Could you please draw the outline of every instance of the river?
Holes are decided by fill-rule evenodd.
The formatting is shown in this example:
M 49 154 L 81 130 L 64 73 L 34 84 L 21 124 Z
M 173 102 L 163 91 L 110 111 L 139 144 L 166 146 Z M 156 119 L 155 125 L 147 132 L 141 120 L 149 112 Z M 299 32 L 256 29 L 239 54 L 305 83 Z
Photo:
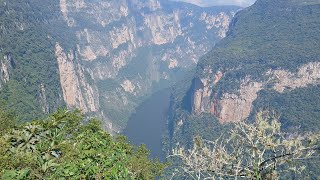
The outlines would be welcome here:
M 151 151 L 149 155 L 153 158 L 158 157 L 162 162 L 165 158 L 165 155 L 162 150 L 162 142 L 163 130 L 165 127 L 167 115 L 170 103 L 170 88 L 155 93 L 151 96 L 145 101 L 137 108 L 135 113 L 131 116 L 128 122 L 127 127 L 124 131 L 124 135 L 128 137 L 129 142 L 135 145 L 146 144 L 147 148 Z

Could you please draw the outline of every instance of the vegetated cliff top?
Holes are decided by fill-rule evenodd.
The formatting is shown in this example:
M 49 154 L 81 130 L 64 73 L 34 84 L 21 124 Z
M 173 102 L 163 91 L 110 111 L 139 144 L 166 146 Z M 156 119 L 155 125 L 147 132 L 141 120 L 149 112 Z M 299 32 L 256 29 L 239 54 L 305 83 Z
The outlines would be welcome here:
M 214 71 L 219 70 L 226 71 L 232 69 L 238 69 L 239 74 L 246 75 L 258 76 L 269 69 L 283 68 L 293 70 L 305 63 L 313 61 L 319 61 L 320 57 L 319 49 L 320 47 L 320 18 L 320 2 L 315 0 L 302 1 L 294 0 L 286 0 L 282 1 L 270 0 L 258 0 L 255 4 L 237 13 L 230 25 L 230 29 L 226 38 L 221 41 L 214 49 L 200 60 L 198 68 L 198 72 L 200 76 L 203 68 L 210 65 Z

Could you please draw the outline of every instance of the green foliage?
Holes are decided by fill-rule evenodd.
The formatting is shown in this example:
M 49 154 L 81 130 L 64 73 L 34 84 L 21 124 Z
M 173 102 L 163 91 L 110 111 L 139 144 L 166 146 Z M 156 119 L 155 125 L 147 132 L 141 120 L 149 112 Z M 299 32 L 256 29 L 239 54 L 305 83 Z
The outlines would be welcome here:
M 203 57 L 199 63 L 198 70 L 198 76 L 203 76 L 202 69 L 207 66 L 211 66 L 214 72 L 221 69 L 225 74 L 223 83 L 219 83 L 217 88 L 223 90 L 227 87 L 234 88 L 234 84 L 237 84 L 239 79 L 249 75 L 254 79 L 263 79 L 263 74 L 270 69 L 285 68 L 294 71 L 303 64 L 310 62 L 318 61 L 320 57 L 318 50 L 320 47 L 319 41 L 320 25 L 319 15 L 320 17 L 320 4 L 312 0 L 305 1 L 305 3 L 298 3 L 293 0 L 276 1 L 272 0 L 258 0 L 254 5 L 237 13 L 230 25 L 230 29 L 226 37 L 209 53 Z
M 94 120 L 84 121 L 84 117 L 77 111 L 72 112 L 63 110 L 59 111 L 49 116 L 47 119 L 34 121 L 9 130 L 6 134 L 0 137 L 0 146 L 2 147 L 0 151 L 0 176 L 4 179 L 78 179 L 151 179 L 161 175 L 162 170 L 167 166 L 158 161 L 148 159 L 149 151 L 143 146 L 136 149 L 127 143 L 125 137 L 119 136 L 115 138 L 108 134 L 101 128 L 100 121 Z
M 222 93 L 239 93 L 240 81 L 249 77 L 251 81 L 264 82 L 267 78 L 266 73 L 268 70 L 285 69 L 295 73 L 300 66 L 307 63 L 319 61 L 320 57 L 319 48 L 320 50 L 320 27 L 320 5 L 318 1 L 312 0 L 303 1 L 289 0 L 278 1 L 274 0 L 258 0 L 254 5 L 238 12 L 231 23 L 227 37 L 220 41 L 211 52 L 206 55 L 200 60 L 197 69 L 196 76 L 190 79 L 205 78 L 214 78 L 214 74 L 208 74 L 203 71 L 206 67 L 210 67 L 214 73 L 220 70 L 224 73 L 223 77 L 212 89 L 212 96 L 217 92 L 217 98 L 221 98 Z M 278 93 L 266 87 L 259 93 L 258 98 L 254 103 L 255 113 L 261 109 L 275 109 L 281 116 L 281 121 L 285 128 L 298 127 L 303 131 L 318 131 L 320 127 L 319 120 L 320 114 L 318 110 L 319 100 L 318 86 L 310 87 L 293 90 L 289 90 L 282 93 Z M 173 99 L 173 104 L 175 111 L 172 116 L 173 121 L 182 119 L 194 121 L 201 123 L 206 121 L 210 122 L 211 117 L 203 114 L 202 118 L 192 117 L 182 111 L 191 111 L 192 98 L 194 91 L 189 81 L 181 86 L 189 85 L 189 92 L 178 87 L 174 96 L 179 98 Z M 187 122 L 177 131 L 184 130 L 188 125 L 191 133 L 198 125 L 193 125 L 189 126 L 193 122 Z M 181 133 L 181 138 L 187 137 L 185 133 Z M 203 134 L 210 133 L 210 128 L 207 132 L 199 131 Z M 204 123 L 203 127 L 207 127 Z
M 6 131 L 7 130 L 14 127 L 16 123 L 16 120 L 12 114 L 11 116 L 11 114 L 0 109 L 0 135 L 3 135 Z
M 54 46 L 56 42 L 60 42 L 64 48 L 71 48 L 74 41 L 74 36 L 67 29 L 66 23 L 61 19 L 59 3 L 55 1 L 47 0 L 2 0 L 0 3 L 0 23 L 2 27 L 0 30 L 0 61 L 6 56 L 10 57 L 10 67 L 9 71 L 10 79 L 0 90 L 0 97 L 4 102 L 1 107 L 8 110 L 15 109 L 15 113 L 18 115 L 18 119 L 26 121 L 42 116 L 46 113 L 55 111 L 59 107 L 64 105 L 61 96 L 62 93 L 60 87 L 57 61 L 54 52 Z M 45 90 L 46 103 L 50 106 L 46 111 L 41 108 L 44 107 L 41 97 L 41 85 Z M 67 36 L 68 41 L 65 40 Z
M 283 128 L 291 131 L 295 131 L 298 129 L 301 131 L 307 131 L 315 132 L 319 131 L 320 127 L 319 118 L 320 120 L 320 115 L 319 111 L 320 107 L 320 98 L 319 85 L 317 86 L 310 86 L 293 90 L 285 91 L 284 93 L 280 93 L 272 90 L 270 91 L 264 90 L 260 92 L 257 99 L 254 103 L 255 109 L 251 116 L 253 116 L 260 110 L 264 108 L 272 109 L 281 115 L 279 120 L 283 123 Z
M 187 117 L 181 130 L 176 132 L 174 139 L 172 139 L 172 143 L 174 144 L 178 142 L 180 142 L 178 143 L 187 147 L 191 147 L 193 143 L 189 140 L 197 136 L 200 136 L 206 139 L 217 139 L 220 135 L 223 131 L 224 132 L 230 128 L 230 124 L 222 125 L 219 122 L 216 118 L 212 117 L 212 115 L 208 114 L 204 114 L 200 117 L 195 115 L 187 116 Z
M 320 58 L 319 50 L 320 48 L 320 27 L 320 5 L 319 1 L 313 0 L 302 1 L 292 0 L 258 0 L 254 5 L 238 12 L 235 16 L 231 23 L 227 37 L 220 41 L 211 52 L 204 56 L 199 62 L 195 77 L 191 77 L 188 82 L 180 83 L 174 90 L 172 101 L 172 111 L 170 115 L 167 149 L 179 143 L 187 148 L 190 148 L 191 140 L 198 135 L 207 139 L 215 140 L 219 134 L 230 128 L 225 124 L 221 125 L 213 116 L 203 113 L 197 116 L 192 114 L 192 98 L 194 95 L 194 90 L 193 85 L 190 85 L 192 79 L 210 78 L 213 82 L 215 73 L 219 70 L 223 72 L 223 77 L 218 83 L 214 85 L 212 90 L 211 103 L 214 99 L 213 94 L 217 93 L 217 98 L 220 98 L 223 93 L 239 93 L 240 82 L 247 77 L 252 81 L 257 82 L 266 82 L 267 78 L 266 73 L 269 70 L 285 69 L 295 73 L 300 66 L 312 62 L 318 62 Z M 293 90 L 289 89 L 281 93 L 276 92 L 266 86 L 259 92 L 257 100 L 253 103 L 253 112 L 251 118 L 253 119 L 258 111 L 262 109 L 269 109 L 274 110 L 280 114 L 280 120 L 283 125 L 281 129 L 290 132 L 318 132 L 320 127 L 319 118 L 320 118 L 319 107 L 319 86 L 310 86 Z M 319 176 L 319 166 L 311 163 L 313 167 L 308 172 L 311 178 Z M 212 69 L 213 73 L 207 73 L 204 69 L 208 68 Z M 209 87 L 214 84 L 209 83 Z M 207 99 L 203 100 L 206 104 Z
M 9 180 L 22 180 L 26 179 L 29 175 L 30 171 L 29 169 L 24 169 L 17 171 L 15 170 L 11 170 L 5 171 L 3 175 L 2 174 L 2 179 Z

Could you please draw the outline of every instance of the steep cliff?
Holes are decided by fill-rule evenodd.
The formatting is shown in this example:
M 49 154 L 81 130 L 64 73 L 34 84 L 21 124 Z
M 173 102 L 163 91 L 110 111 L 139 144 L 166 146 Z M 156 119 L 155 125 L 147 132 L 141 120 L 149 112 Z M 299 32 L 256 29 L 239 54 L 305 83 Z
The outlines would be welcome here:
M 73 50 L 66 54 L 58 42 L 55 46 L 55 53 L 58 63 L 60 79 L 64 100 L 69 107 L 74 108 L 78 108 L 82 110 L 86 113 L 87 112 L 94 112 L 98 110 L 99 103 L 94 99 L 94 94 L 98 94 L 97 90 L 95 90 L 87 83 L 83 73 L 83 70 L 78 63 Z
M 242 79 L 240 79 L 240 87 L 234 92 L 223 92 L 218 98 L 217 95 L 211 96 L 215 86 L 218 82 L 217 79 L 217 75 L 213 78 L 213 83 L 209 84 L 207 79 L 200 79 L 203 87 L 194 91 L 192 105 L 192 111 L 197 114 L 206 113 L 210 113 L 218 117 L 221 123 L 245 120 L 248 118 L 251 112 L 253 103 L 257 98 L 260 91 L 265 89 L 268 90 L 273 90 L 280 93 L 289 92 L 298 88 L 306 87 L 309 85 L 318 85 L 320 82 L 320 62 L 311 62 L 296 69 L 296 72 L 291 72 L 287 70 L 270 70 L 263 74 L 265 81 L 256 81 L 251 79 L 249 75 Z M 216 74 L 222 73 L 220 71 Z
M 189 142 L 181 137 L 187 134 L 204 134 L 208 136 L 220 131 L 224 124 L 241 121 L 251 117 L 258 111 L 262 109 L 275 110 L 281 117 L 281 121 L 289 128 L 300 128 L 300 130 L 319 130 L 320 126 L 318 118 L 320 114 L 316 109 L 320 100 L 320 96 L 316 91 L 320 82 L 319 62 L 320 62 L 319 44 L 320 38 L 319 34 L 320 24 L 320 5 L 319 1 L 311 0 L 300 2 L 292 0 L 279 1 L 273 0 L 258 0 L 254 5 L 237 13 L 231 23 L 227 36 L 216 45 L 214 49 L 201 58 L 197 67 L 197 71 L 191 84 L 187 83 L 176 90 L 172 103 L 172 109 L 170 131 L 172 142 L 180 141 Z M 201 132 L 189 124 L 203 124 Z M 183 92 L 189 89 L 187 93 Z
M 129 117 L 140 102 L 153 92 L 166 87 L 178 79 L 195 66 L 200 56 L 209 51 L 215 43 L 225 36 L 229 24 L 233 16 L 239 9 L 238 7 L 224 7 L 202 8 L 188 4 L 167 1 L 151 0 L 144 1 L 138 0 L 107 1 L 60 0 L 60 10 L 63 18 L 76 38 L 75 45 L 76 49 L 72 58 L 67 53 L 56 47 L 56 54 L 59 66 L 61 83 L 64 99 L 68 107 L 79 107 L 86 112 L 93 112 L 97 114 L 108 122 L 112 122 L 112 130 L 118 130 L 124 128 Z M 79 79 L 79 73 L 76 69 L 82 69 L 86 75 L 84 80 Z

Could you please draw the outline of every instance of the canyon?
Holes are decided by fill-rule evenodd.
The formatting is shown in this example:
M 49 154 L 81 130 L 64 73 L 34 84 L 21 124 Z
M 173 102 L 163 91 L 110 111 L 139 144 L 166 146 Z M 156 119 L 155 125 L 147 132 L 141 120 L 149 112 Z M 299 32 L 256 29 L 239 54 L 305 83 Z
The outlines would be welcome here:
M 113 132 L 120 132 L 126 125 L 128 119 L 141 102 L 153 93 L 169 86 L 195 67 L 200 57 L 207 52 L 221 39 L 225 36 L 230 22 L 235 13 L 241 8 L 237 7 L 223 7 L 201 8 L 190 4 L 175 2 L 154 0 L 142 1 L 136 0 L 128 1 L 124 0 L 118 1 L 97 1 L 93 2 L 80 0 L 60 0 L 60 9 L 63 19 L 68 24 L 68 30 L 74 34 L 75 38 L 74 49 L 63 48 L 59 41 L 55 43 L 55 52 L 59 68 L 60 82 L 64 100 L 68 108 L 79 108 L 84 112 L 98 117 L 104 120 L 104 125 L 107 130 Z
M 212 70 L 206 69 L 202 72 L 209 75 L 205 78 L 197 80 L 200 88 L 194 89 L 193 95 L 192 110 L 195 114 L 210 113 L 218 117 L 219 121 L 222 123 L 243 121 L 249 117 L 252 109 L 253 103 L 258 97 L 258 92 L 264 89 L 272 89 L 279 93 L 288 92 L 298 88 L 306 87 L 310 85 L 313 86 L 320 84 L 320 62 L 311 62 L 298 68 L 295 73 L 284 69 L 278 70 L 270 70 L 260 75 L 266 77 L 266 81 L 256 82 L 248 76 L 240 80 L 240 87 L 238 88 L 236 93 L 224 93 L 218 98 L 216 94 L 212 96 L 214 87 L 223 76 L 221 71 L 218 71 L 214 77 L 212 74 Z

